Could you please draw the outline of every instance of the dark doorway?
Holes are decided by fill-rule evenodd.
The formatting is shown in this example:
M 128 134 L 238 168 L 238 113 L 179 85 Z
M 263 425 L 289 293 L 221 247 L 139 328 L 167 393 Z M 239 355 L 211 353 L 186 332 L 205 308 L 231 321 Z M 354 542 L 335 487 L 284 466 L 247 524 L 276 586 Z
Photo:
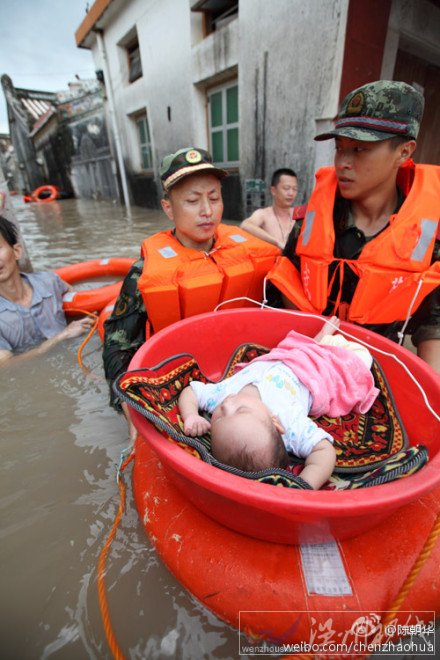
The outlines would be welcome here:
M 403 50 L 398 50 L 394 73 L 394 80 L 400 80 L 411 84 L 415 83 L 422 88 L 425 99 L 425 107 L 423 120 L 417 142 L 417 147 L 414 157 L 415 162 L 425 163 L 440 164 L 440 67 Z

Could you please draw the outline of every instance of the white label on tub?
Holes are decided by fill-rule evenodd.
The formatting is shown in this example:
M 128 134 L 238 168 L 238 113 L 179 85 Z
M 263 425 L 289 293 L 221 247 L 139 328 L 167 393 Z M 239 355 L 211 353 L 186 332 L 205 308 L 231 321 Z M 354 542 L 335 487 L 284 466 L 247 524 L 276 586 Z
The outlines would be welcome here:
M 320 544 L 306 544 L 300 545 L 301 560 L 308 593 L 310 594 L 314 593 L 328 596 L 351 595 L 352 591 L 343 563 L 340 551 L 337 543 L 333 541 Z
M 74 291 L 69 291 L 65 293 L 62 298 L 63 300 L 63 302 L 72 302 L 75 296 L 76 292 Z
M 105 259 L 101 259 L 100 264 L 101 265 L 107 265 L 110 261 L 110 259 L 108 258 L 103 258 Z

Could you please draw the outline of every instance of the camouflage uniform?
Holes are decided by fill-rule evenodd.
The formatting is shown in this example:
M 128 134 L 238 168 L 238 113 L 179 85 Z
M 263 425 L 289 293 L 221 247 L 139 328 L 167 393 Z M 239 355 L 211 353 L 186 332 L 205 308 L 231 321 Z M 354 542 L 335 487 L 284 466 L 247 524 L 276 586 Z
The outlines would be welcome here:
M 116 378 L 127 369 L 130 361 L 135 353 L 146 340 L 146 331 L 147 315 L 143 299 L 137 285 L 138 281 L 143 269 L 145 259 L 141 258 L 133 264 L 123 283 L 119 297 L 112 313 L 105 322 L 105 332 L 103 356 L 105 375 L 110 387 L 110 405 L 117 410 L 121 410 L 120 400 L 113 390 L 112 385 Z
M 410 139 L 416 139 L 423 114 L 424 106 L 424 97 L 411 86 L 402 82 L 382 80 L 365 85 L 349 93 L 343 101 L 333 130 L 316 136 L 314 140 L 321 141 L 337 137 L 345 137 L 362 141 L 378 141 L 402 135 Z

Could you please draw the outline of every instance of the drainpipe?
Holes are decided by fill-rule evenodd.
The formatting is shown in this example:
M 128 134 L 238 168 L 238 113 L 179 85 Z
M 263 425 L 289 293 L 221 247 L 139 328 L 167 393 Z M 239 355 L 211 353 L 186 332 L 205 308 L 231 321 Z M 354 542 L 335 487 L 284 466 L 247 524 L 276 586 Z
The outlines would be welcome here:
M 117 124 L 112 86 L 110 77 L 106 52 L 101 30 L 96 30 L 97 41 L 104 73 L 104 82 L 107 94 L 108 102 L 108 110 L 112 126 L 117 157 L 121 179 L 123 196 L 128 217 L 131 217 L 131 211 L 125 166 L 123 159 L 119 132 Z

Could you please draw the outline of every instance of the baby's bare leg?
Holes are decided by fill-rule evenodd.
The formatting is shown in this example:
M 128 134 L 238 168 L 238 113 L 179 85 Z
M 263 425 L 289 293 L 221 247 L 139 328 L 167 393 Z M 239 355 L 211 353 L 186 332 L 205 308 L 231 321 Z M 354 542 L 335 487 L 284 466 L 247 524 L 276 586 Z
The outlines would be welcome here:
M 323 326 L 319 332 L 315 336 L 315 340 L 319 342 L 324 336 L 329 335 L 333 335 L 340 325 L 340 320 L 336 316 L 332 316 L 330 319 L 326 320 Z
M 315 446 L 310 454 L 305 461 L 305 466 L 300 474 L 301 478 L 305 480 L 313 489 L 318 489 L 328 480 L 332 473 L 336 462 L 336 453 L 332 444 L 327 440 L 322 440 Z

